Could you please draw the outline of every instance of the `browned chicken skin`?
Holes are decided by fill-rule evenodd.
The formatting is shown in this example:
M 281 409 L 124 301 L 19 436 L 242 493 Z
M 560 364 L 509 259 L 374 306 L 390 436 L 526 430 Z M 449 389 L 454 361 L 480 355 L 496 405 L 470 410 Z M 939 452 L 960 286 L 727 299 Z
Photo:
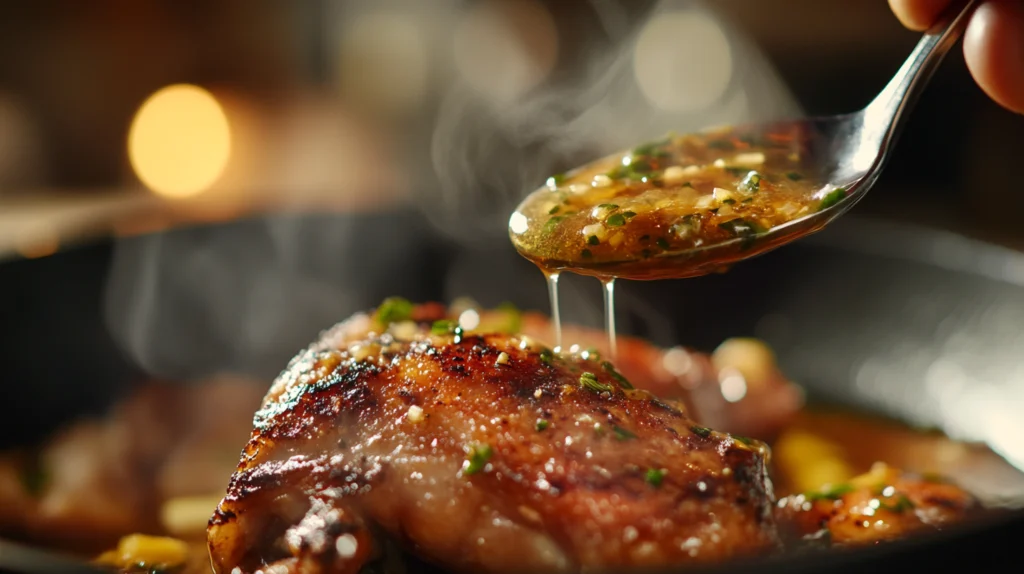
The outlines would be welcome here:
M 777 549 L 771 484 L 766 473 L 767 448 L 763 444 L 698 427 L 681 404 L 635 388 L 609 365 L 587 353 L 557 356 L 528 337 L 498 334 L 475 335 L 430 325 L 446 315 L 444 306 L 420 306 L 403 314 L 415 320 L 392 323 L 387 332 L 371 315 L 358 315 L 327 332 L 320 341 L 294 359 L 272 387 L 256 417 L 256 428 L 209 528 L 210 551 L 217 572 L 250 572 L 271 567 L 290 572 L 354 572 L 380 557 L 388 540 L 450 570 L 470 572 L 579 571 L 586 569 L 707 562 Z
M 454 572 L 575 572 L 609 568 L 696 564 L 765 553 L 811 541 L 850 545 L 887 540 L 918 529 L 940 527 L 964 517 L 977 504 L 971 496 L 954 485 L 906 475 L 883 465 L 846 485 L 775 501 L 767 471 L 769 450 L 762 442 L 707 429 L 691 415 L 686 404 L 703 404 L 709 418 L 733 431 L 755 412 L 757 399 L 774 406 L 769 418 L 744 424 L 770 435 L 801 402 L 771 362 L 759 369 L 734 357 L 688 353 L 689 371 L 670 372 L 662 351 L 637 339 L 620 340 L 621 372 L 602 358 L 603 344 L 594 331 L 566 329 L 566 339 L 580 342 L 559 356 L 543 344 L 547 324 L 537 316 L 516 317 L 513 325 L 494 312 L 481 312 L 476 330 L 463 332 L 454 319 L 459 312 L 438 304 L 410 305 L 397 311 L 386 307 L 342 322 L 293 360 L 272 386 L 255 418 L 256 427 L 207 532 L 216 572 L 355 572 L 394 558 L 396 547 Z M 716 385 L 723 372 L 734 366 L 752 381 L 755 401 L 726 403 Z

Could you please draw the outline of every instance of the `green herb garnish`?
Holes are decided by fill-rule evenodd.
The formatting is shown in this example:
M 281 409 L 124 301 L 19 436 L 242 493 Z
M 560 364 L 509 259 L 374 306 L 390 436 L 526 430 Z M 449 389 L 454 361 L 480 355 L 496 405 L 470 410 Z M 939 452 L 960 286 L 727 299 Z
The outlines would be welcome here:
M 565 173 L 561 174 L 557 174 L 552 176 L 547 179 L 546 184 L 550 187 L 557 187 L 561 185 L 566 179 Z
M 549 218 L 547 222 L 545 222 L 542 232 L 546 234 L 549 234 L 553 232 L 561 221 L 565 218 L 566 215 L 556 216 Z
M 758 222 L 745 219 L 741 218 L 732 219 L 718 224 L 719 228 L 727 231 L 735 237 L 753 237 L 759 233 L 763 233 L 768 230 Z
M 879 508 L 896 513 L 901 513 L 915 508 L 915 504 L 904 495 L 903 494 L 899 494 L 895 503 L 893 504 L 880 503 Z
M 625 219 L 624 215 L 620 213 L 616 213 L 607 218 L 606 222 L 609 226 L 616 227 L 621 226 L 625 224 Z
M 793 171 L 795 172 L 790 172 L 786 173 L 786 177 L 791 180 L 794 181 L 799 181 L 804 178 L 803 177 L 800 173 Z
M 536 422 L 535 427 L 538 432 L 546 430 L 550 425 L 549 421 L 542 419 L 538 419 Z
M 611 376 L 616 379 L 623 388 L 631 390 L 634 389 L 633 385 L 629 382 L 627 378 L 620 374 L 610 362 L 606 361 L 601 363 L 602 368 Z
M 656 241 L 657 246 L 663 250 L 667 250 L 671 247 L 670 246 L 667 240 L 664 238 L 659 237 Z
M 819 205 L 819 211 L 826 209 L 840 202 L 846 195 L 846 190 L 843 188 L 837 188 L 823 197 Z
M 662 140 L 641 145 L 636 148 L 632 151 L 632 155 L 639 156 L 651 156 L 649 155 L 661 156 L 668 155 L 665 150 L 661 149 L 671 143 L 671 138 L 669 137 Z
M 606 209 L 610 210 L 614 210 L 619 208 L 619 206 L 615 204 L 605 203 L 607 204 L 602 204 L 598 205 L 598 208 Z
M 595 393 L 612 392 L 613 388 L 611 386 L 599 381 L 594 373 L 588 372 L 583 372 L 579 379 L 580 385 L 584 388 Z
M 737 435 L 730 435 L 734 440 L 748 446 L 753 446 L 755 443 L 754 439 L 748 437 Z
M 463 466 L 463 473 L 466 475 L 474 474 L 484 469 L 488 462 L 493 457 L 493 450 L 491 446 L 487 444 L 476 444 L 471 450 L 468 457 Z
M 659 487 L 662 483 L 664 478 L 667 473 L 666 469 L 652 469 L 647 470 L 645 474 L 645 482 L 654 487 Z
M 805 498 L 809 501 L 826 500 L 839 500 L 843 496 L 855 490 L 853 486 L 849 484 L 837 484 L 823 491 L 805 494 Z
M 539 353 L 539 358 L 542 362 L 546 364 L 550 364 L 554 356 L 553 352 L 549 349 L 545 348 Z
M 560 209 L 560 206 L 556 205 L 557 206 L 552 207 L 548 212 L 549 215 L 553 215 L 557 213 Z
M 437 335 L 445 335 L 454 333 L 459 324 L 455 321 L 451 320 L 438 320 L 433 323 L 431 327 L 431 333 Z
M 736 203 L 735 199 L 730 198 L 722 200 L 722 203 L 728 205 L 732 205 Z
M 588 245 L 598 245 L 600 242 L 599 238 L 595 235 L 590 235 L 587 240 Z
M 738 186 L 740 191 L 751 193 L 759 191 L 760 185 L 763 178 L 757 171 L 750 171 Z
M 587 354 L 587 359 L 596 361 L 600 359 L 600 355 L 599 351 L 595 348 L 589 348 L 585 351 Z
M 585 259 L 589 259 L 593 257 L 591 250 L 587 249 L 583 249 L 581 252 L 581 257 Z
M 634 217 L 638 214 L 632 211 L 626 211 L 621 214 L 626 218 L 629 219 Z
M 614 434 L 616 438 L 621 441 L 631 440 L 636 438 L 638 436 L 628 430 L 623 428 L 616 425 L 612 425 L 612 429 Z
M 689 428 L 693 433 L 702 438 L 706 438 L 710 437 L 712 433 L 711 429 L 704 427 L 698 426 L 693 426 Z
M 379 323 L 385 325 L 392 323 L 410 319 L 413 311 L 413 305 L 409 300 L 399 297 L 391 297 L 384 300 L 377 309 L 376 318 Z

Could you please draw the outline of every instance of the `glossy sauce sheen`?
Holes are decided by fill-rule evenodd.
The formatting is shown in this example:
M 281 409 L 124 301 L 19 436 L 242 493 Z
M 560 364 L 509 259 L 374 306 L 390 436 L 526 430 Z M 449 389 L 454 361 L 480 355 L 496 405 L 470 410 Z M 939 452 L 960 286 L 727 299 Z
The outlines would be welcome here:
M 518 252 L 548 272 L 564 270 L 605 278 L 650 279 L 690 277 L 717 271 L 733 262 L 767 250 L 815 229 L 799 225 L 799 220 L 844 198 L 847 191 L 831 185 L 815 172 L 804 143 L 808 138 L 800 132 L 775 133 L 757 138 L 736 128 L 719 128 L 714 131 L 671 137 L 636 148 L 629 153 L 613 155 L 564 175 L 550 177 L 546 186 L 529 195 L 510 218 L 510 236 Z M 769 237 L 763 237 L 768 230 L 776 231 Z

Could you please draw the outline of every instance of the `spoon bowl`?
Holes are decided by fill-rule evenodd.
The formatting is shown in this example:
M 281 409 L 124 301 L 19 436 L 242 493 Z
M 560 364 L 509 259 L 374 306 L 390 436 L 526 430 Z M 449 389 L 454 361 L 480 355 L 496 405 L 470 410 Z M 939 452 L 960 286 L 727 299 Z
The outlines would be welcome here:
M 960 36 L 976 0 L 971 0 L 951 7 L 935 26 L 927 31 L 891 81 L 867 107 L 857 113 L 711 129 L 699 133 L 642 146 L 630 152 L 615 154 L 549 179 L 546 186 L 529 195 L 510 218 L 510 236 L 519 253 L 551 274 L 564 270 L 605 279 L 616 278 L 643 280 L 690 277 L 721 271 L 734 263 L 772 250 L 824 227 L 858 203 L 879 178 L 910 109 L 950 48 Z M 709 179 L 703 192 L 714 195 L 712 203 L 697 198 L 690 212 L 675 220 L 690 221 L 689 227 L 672 224 L 663 196 L 674 191 L 667 183 L 670 168 L 682 173 L 696 168 L 690 161 L 711 146 L 726 141 L 736 142 L 733 151 L 746 152 L 733 157 L 766 155 L 778 173 L 768 174 L 752 169 L 738 185 L 740 189 L 756 177 L 741 198 Z M 617 173 L 629 181 L 622 187 L 629 202 L 646 201 L 659 218 L 646 218 L 641 210 L 618 206 L 618 197 L 602 190 L 620 181 Z M 782 175 L 788 160 L 801 169 L 797 185 Z M 724 176 L 723 170 L 736 169 L 735 175 L 742 175 L 744 168 L 731 168 L 720 158 L 706 168 Z M 567 230 L 557 229 L 566 217 L 576 218 L 578 225 Z M 695 187 L 676 181 L 676 191 L 689 192 Z M 562 203 L 552 200 L 551 192 L 561 192 Z M 562 183 L 575 180 L 565 192 Z M 643 163 L 645 170 L 639 171 L 631 167 Z

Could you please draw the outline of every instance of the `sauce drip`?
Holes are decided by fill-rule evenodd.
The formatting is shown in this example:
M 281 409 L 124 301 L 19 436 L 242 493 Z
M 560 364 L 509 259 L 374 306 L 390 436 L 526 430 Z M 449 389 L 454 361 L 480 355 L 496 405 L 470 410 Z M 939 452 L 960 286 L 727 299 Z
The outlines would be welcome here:
M 554 329 L 554 333 L 556 350 L 560 350 L 562 343 L 562 334 L 560 318 L 558 291 L 558 285 L 559 273 L 553 273 L 545 271 L 544 273 L 546 277 L 548 288 L 550 302 L 552 323 Z
M 604 292 L 605 323 L 607 333 L 609 338 L 609 346 L 612 362 L 617 361 L 617 348 L 615 318 L 614 291 L 615 278 L 603 279 L 602 281 Z

